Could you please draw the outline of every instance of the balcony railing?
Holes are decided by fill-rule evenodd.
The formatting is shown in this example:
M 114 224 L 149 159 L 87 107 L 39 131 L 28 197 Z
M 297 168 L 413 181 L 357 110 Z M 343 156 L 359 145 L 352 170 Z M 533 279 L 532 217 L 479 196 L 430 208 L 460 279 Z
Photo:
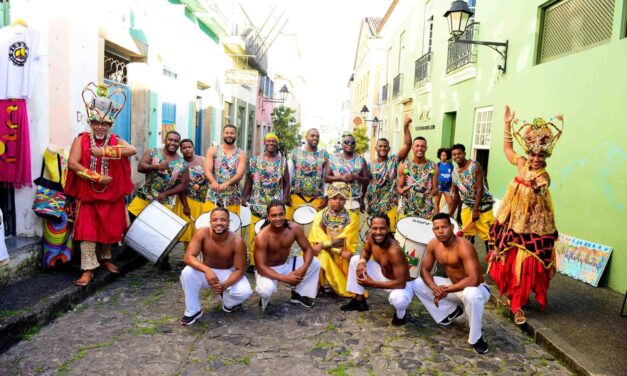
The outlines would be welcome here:
M 430 81 L 430 74 L 431 76 L 430 67 L 430 62 L 433 53 L 429 52 L 424 55 L 415 61 L 415 75 L 414 84 L 416 87 Z
M 476 63 L 476 45 L 462 43 L 458 43 L 452 40 L 449 41 L 448 49 L 447 66 L 446 73 L 449 73 L 467 65 Z M 461 40 L 473 40 L 478 32 L 478 23 L 471 24 L 459 38 Z
M 392 98 L 396 98 L 397 97 L 401 94 L 402 78 L 403 75 L 400 73 L 393 79 L 392 94 Z
M 388 84 L 384 85 L 383 84 L 381 91 L 381 101 L 382 103 L 387 102 L 388 98 Z

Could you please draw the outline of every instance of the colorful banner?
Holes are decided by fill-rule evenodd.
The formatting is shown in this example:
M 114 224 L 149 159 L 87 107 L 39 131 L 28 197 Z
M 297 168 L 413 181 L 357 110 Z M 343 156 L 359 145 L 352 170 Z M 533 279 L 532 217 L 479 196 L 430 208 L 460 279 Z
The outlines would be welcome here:
M 607 246 L 594 243 L 563 234 L 560 234 L 558 240 L 555 244 L 557 270 L 561 273 L 596 287 L 601 277 L 611 255 L 612 248 Z

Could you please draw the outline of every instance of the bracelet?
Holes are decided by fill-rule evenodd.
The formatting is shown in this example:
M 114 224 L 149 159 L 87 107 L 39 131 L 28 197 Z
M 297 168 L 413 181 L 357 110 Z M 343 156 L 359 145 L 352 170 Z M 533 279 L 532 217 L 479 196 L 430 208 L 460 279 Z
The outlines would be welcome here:
M 85 170 L 77 172 L 77 175 L 82 178 L 86 180 L 90 180 L 91 181 L 100 183 L 102 179 L 102 175 L 94 171 L 87 169 L 85 169 Z
M 332 247 L 332 241 L 325 241 L 323 242 L 322 243 L 322 248 L 324 248 L 324 249 Z
M 358 265 L 363 263 L 364 264 L 368 263 L 366 262 L 368 261 L 364 258 L 360 258 L 358 262 Z
M 107 146 L 102 148 L 103 154 L 103 156 L 112 159 L 119 159 L 123 156 L 121 151 L 122 147 L 121 145 L 117 145 L 115 146 Z

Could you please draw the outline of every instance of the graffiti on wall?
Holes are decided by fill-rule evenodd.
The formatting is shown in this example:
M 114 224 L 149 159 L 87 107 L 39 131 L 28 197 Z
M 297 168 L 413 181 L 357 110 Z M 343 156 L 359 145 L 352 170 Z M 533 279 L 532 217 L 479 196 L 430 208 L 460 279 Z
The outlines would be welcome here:
M 611 247 L 576 238 L 565 234 L 560 234 L 558 240 L 555 244 L 557 270 L 561 273 L 596 287 L 610 258 L 612 251 Z

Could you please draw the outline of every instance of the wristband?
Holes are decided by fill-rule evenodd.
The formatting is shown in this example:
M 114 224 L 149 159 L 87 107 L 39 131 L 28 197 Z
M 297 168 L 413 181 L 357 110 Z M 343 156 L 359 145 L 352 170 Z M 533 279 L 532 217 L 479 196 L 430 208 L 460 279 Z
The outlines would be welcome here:
M 94 171 L 87 169 L 85 169 L 85 170 L 77 172 L 77 175 L 82 178 L 86 180 L 90 180 L 91 181 L 100 183 L 102 179 L 102 175 Z
M 115 146 L 107 146 L 103 148 L 103 156 L 112 159 L 120 159 L 122 156 L 122 150 L 121 152 L 122 147 L 121 145 L 117 145 Z

